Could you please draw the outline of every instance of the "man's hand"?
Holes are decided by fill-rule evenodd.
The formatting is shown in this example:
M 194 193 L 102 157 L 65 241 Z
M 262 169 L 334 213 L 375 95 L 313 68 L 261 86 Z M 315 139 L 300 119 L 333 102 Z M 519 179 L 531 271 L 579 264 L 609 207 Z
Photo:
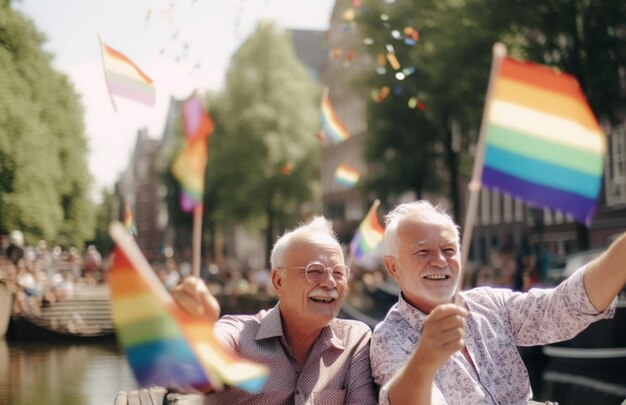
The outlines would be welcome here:
M 170 291 L 176 303 L 192 315 L 205 317 L 210 321 L 214 323 L 219 318 L 220 310 L 219 304 L 213 295 L 209 291 L 205 283 L 200 279 L 196 277 L 186 277 L 183 282 Z
M 415 356 L 419 359 L 418 364 L 428 365 L 432 370 L 436 370 L 445 363 L 454 352 L 463 349 L 464 345 L 464 337 L 465 321 L 468 313 L 466 309 L 454 304 L 444 304 L 436 307 L 428 316 L 425 320 L 420 340 L 415 350 Z
M 464 348 L 464 335 L 465 321 L 468 313 L 466 309 L 456 304 L 443 304 L 438 306 L 429 314 L 424 323 L 421 336 L 415 349 L 407 361 L 390 382 L 388 398 L 391 404 L 431 404 L 432 396 L 436 391 L 440 397 L 441 394 L 434 385 L 434 377 L 438 368 L 446 362 L 454 352 Z

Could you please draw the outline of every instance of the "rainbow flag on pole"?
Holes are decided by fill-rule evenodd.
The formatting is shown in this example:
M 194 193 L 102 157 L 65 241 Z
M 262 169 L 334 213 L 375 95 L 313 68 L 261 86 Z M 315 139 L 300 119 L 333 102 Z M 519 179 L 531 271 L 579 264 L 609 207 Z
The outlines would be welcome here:
M 339 143 L 349 138 L 350 134 L 335 112 L 330 99 L 328 89 L 326 89 L 323 96 L 321 104 L 321 122 L 322 130 L 326 138 L 335 143 Z
M 117 96 L 149 106 L 153 106 L 155 99 L 155 90 L 152 79 L 146 75 L 143 71 L 124 54 L 101 42 L 102 58 L 106 83 L 110 96 Z M 114 108 L 116 108 L 115 103 L 111 97 Z
M 599 126 L 576 79 L 570 75 L 556 72 L 544 66 L 505 57 L 495 80 L 485 119 L 486 130 L 485 157 L 481 184 L 521 199 L 533 206 L 559 210 L 570 214 L 580 223 L 589 223 L 592 218 L 601 184 L 606 150 L 606 138 Z
M 268 371 L 266 367 L 243 359 L 222 347 L 215 337 L 212 323 L 205 319 L 192 316 L 176 304 L 147 262 L 133 239 L 119 222 L 110 226 L 110 233 L 117 245 L 110 274 L 111 301 L 113 317 L 119 342 L 123 346 L 130 366 L 140 386 L 145 387 L 155 385 L 167 388 L 205 391 L 211 388 L 220 389 L 225 385 L 233 385 L 253 393 L 259 392 L 264 385 Z
M 355 261 L 361 260 L 364 256 L 372 251 L 383 241 L 384 229 L 379 222 L 377 214 L 377 210 L 380 204 L 380 200 L 376 199 L 365 217 L 360 224 L 350 244 L 351 255 L 354 257 Z
M 338 167 L 335 172 L 334 178 L 337 183 L 342 185 L 346 187 L 354 187 L 358 182 L 360 178 L 360 171 L 357 169 L 342 163 Z
M 124 226 L 129 234 L 135 236 L 137 235 L 137 231 L 136 226 L 134 222 L 130 208 L 129 204 L 125 204 L 124 217 Z
M 186 139 L 184 146 L 172 164 L 172 172 L 181 184 L 182 191 L 180 200 L 183 211 L 190 212 L 197 206 L 201 205 L 203 200 L 205 171 L 208 154 L 208 138 L 214 129 L 214 123 L 204 109 L 202 98 L 197 95 L 193 95 L 182 104 L 182 115 Z

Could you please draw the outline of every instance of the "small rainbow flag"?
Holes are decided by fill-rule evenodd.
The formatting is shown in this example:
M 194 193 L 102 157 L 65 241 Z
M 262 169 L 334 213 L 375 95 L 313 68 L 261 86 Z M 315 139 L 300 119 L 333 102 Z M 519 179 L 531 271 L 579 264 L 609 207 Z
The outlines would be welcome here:
M 153 106 L 155 99 L 155 90 L 152 79 L 148 76 L 124 54 L 101 42 L 103 64 L 106 83 L 110 96 L 117 96 L 149 106 Z M 114 108 L 116 108 L 115 103 L 111 97 Z
M 186 139 L 185 145 L 174 161 L 171 170 L 182 186 L 181 203 L 181 208 L 187 212 L 191 211 L 197 206 L 201 205 L 203 200 L 205 171 L 208 154 L 208 138 L 214 130 L 214 123 L 204 109 L 202 98 L 197 95 L 193 95 L 182 104 L 182 115 Z
M 360 173 L 357 169 L 342 163 L 338 167 L 335 172 L 334 178 L 336 182 L 346 187 L 354 187 L 358 182 L 360 178 Z
M 202 318 L 192 316 L 176 304 L 141 253 L 133 238 L 128 235 L 120 222 L 110 225 L 110 233 L 117 245 L 110 274 L 111 302 L 113 317 L 119 342 L 122 346 L 139 385 L 143 387 L 155 385 L 167 388 L 206 391 L 211 388 L 219 390 L 225 385 L 233 385 L 253 393 L 259 392 L 264 385 L 268 371 L 266 367 L 243 359 L 223 348 L 214 336 L 212 323 Z
M 128 204 L 125 204 L 124 217 L 124 226 L 129 234 L 132 235 L 137 235 L 137 231 L 132 215 L 130 208 Z
M 326 89 L 323 96 L 321 104 L 321 122 L 322 130 L 327 138 L 335 143 L 339 143 L 349 138 L 350 134 L 335 112 L 331 103 L 328 89 Z
M 372 251 L 383 241 L 384 229 L 379 222 L 377 214 L 377 210 L 380 204 L 380 200 L 376 199 L 365 217 L 360 224 L 350 244 L 350 249 L 352 257 L 357 261 L 361 260 L 364 256 Z
M 482 181 L 486 187 L 496 189 L 519 198 L 536 207 L 544 207 L 569 213 L 579 222 L 589 223 L 592 218 L 598 193 L 600 189 L 606 150 L 606 138 L 599 126 L 576 79 L 570 75 L 556 72 L 544 66 L 505 57 L 495 81 L 486 118 L 486 145 Z

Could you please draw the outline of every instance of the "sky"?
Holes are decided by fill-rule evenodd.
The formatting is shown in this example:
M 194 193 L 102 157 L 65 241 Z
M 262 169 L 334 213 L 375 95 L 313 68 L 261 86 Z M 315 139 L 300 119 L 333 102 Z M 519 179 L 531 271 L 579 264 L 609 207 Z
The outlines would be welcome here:
M 34 21 L 36 28 L 47 37 L 43 49 L 53 55 L 53 67 L 68 76 L 81 98 L 84 109 L 85 134 L 89 143 L 88 165 L 94 180 L 91 193 L 96 201 L 103 187 L 111 188 L 126 167 L 133 150 L 138 129 L 147 127 L 150 138 L 160 138 L 170 97 L 186 98 L 194 91 L 215 91 L 222 87 L 230 57 L 253 30 L 260 21 L 273 21 L 283 28 L 315 29 L 324 30 L 328 28 L 334 0 L 104 0 L 22 0 L 13 2 L 15 8 Z M 105 43 L 123 53 L 139 66 L 155 82 L 156 102 L 153 108 L 116 98 L 117 112 L 113 109 L 105 84 L 98 37 Z

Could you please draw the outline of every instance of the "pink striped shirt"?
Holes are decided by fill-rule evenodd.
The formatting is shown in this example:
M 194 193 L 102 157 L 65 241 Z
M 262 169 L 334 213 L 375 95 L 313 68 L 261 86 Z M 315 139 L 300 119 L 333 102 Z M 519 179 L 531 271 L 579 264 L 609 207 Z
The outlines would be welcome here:
M 253 395 L 233 387 L 228 388 L 224 391 L 207 395 L 204 404 L 294 404 L 298 405 L 321 404 L 353 404 L 364 405 L 377 403 L 377 394 L 371 375 L 369 356 L 369 348 L 371 331 L 364 323 L 352 320 L 334 319 L 329 326 L 325 327 L 314 345 L 304 366 L 301 370 L 292 355 L 284 337 L 279 307 L 280 303 L 268 311 L 264 310 L 255 315 L 224 316 L 216 324 L 216 335 L 226 346 L 230 347 L 242 357 L 269 366 L 270 372 L 267 381 L 261 393 Z

